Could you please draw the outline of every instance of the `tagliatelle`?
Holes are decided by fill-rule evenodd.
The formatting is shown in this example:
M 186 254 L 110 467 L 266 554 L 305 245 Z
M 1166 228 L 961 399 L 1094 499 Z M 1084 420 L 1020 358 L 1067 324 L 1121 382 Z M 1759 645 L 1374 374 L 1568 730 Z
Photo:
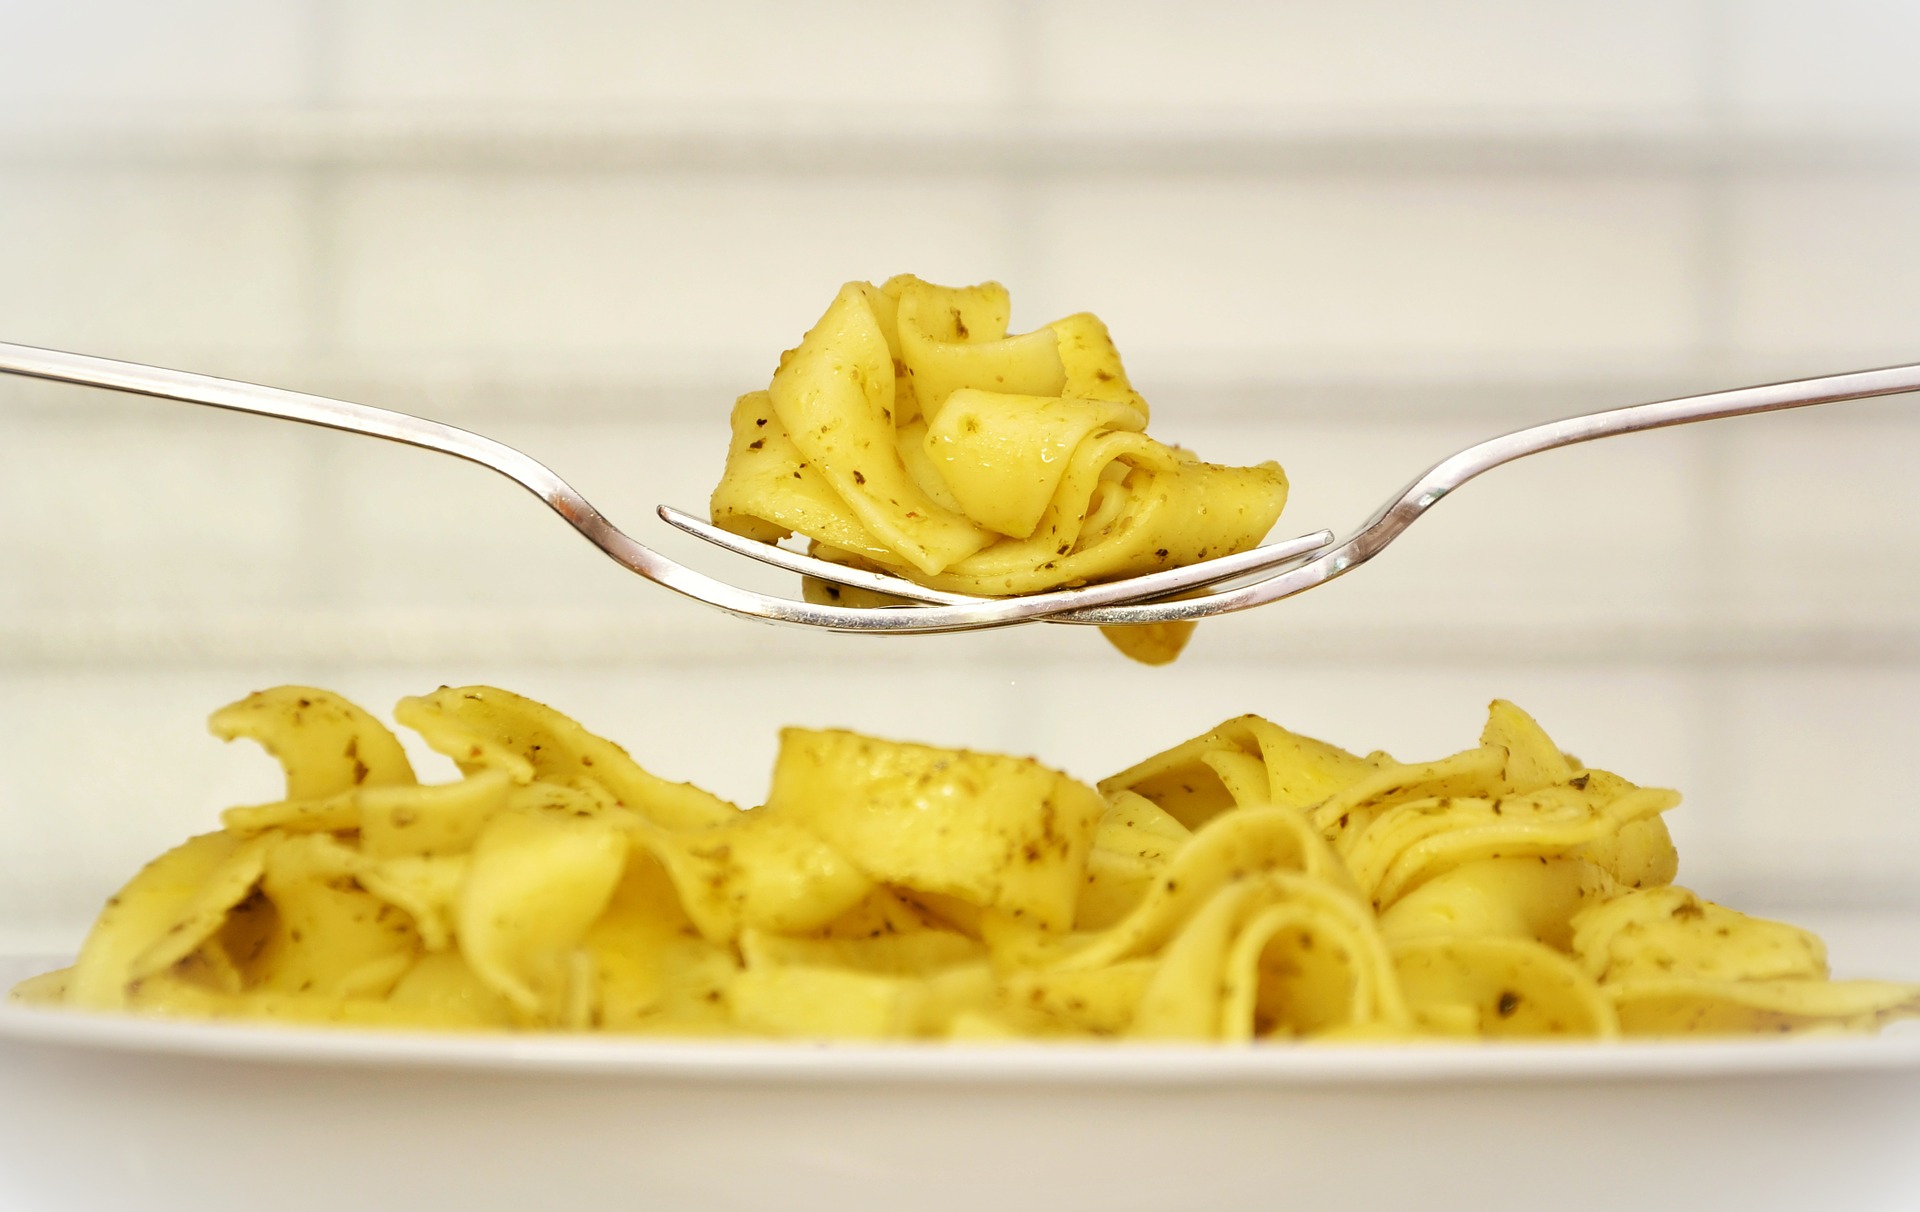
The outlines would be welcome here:
M 726 468 L 709 504 L 716 525 L 768 543 L 801 533 L 824 559 L 893 573 L 931 587 L 989 596 L 1025 594 L 1142 574 L 1249 549 L 1259 543 L 1280 515 L 1289 487 L 1279 466 L 1219 467 L 1146 436 L 1147 403 L 1133 390 L 1105 326 L 1092 315 L 1078 314 L 1024 334 L 1008 335 L 1009 295 L 998 283 L 951 289 L 901 275 L 880 286 L 848 283 L 799 346 L 783 355 L 768 390 L 743 396 L 734 407 Z M 1193 629 L 1190 623 L 1107 629 L 1108 638 L 1131 656 L 1155 665 L 1173 660 Z M 809 596 L 849 604 L 875 604 L 875 595 L 808 582 Z
M 283 686 L 215 713 L 215 732 L 262 742 L 286 768 L 287 799 L 228 810 L 222 830 L 192 838 L 147 866 L 107 903 L 71 968 L 25 981 L 12 995 L 27 1003 L 187 1016 L 423 1028 L 916 1039 L 1362 1040 L 1861 1030 L 1920 1012 L 1920 985 L 1828 980 L 1824 949 L 1810 933 L 1725 910 L 1672 883 L 1677 861 L 1661 816 L 1679 797 L 1573 761 L 1521 710 L 1496 701 L 1478 747 L 1422 764 L 1354 754 L 1245 716 L 1090 787 L 1034 761 L 823 731 L 784 732 L 767 804 L 749 811 L 646 772 L 621 749 L 544 706 L 491 687 L 448 689 L 403 701 L 395 714 L 459 767 L 458 781 L 419 785 L 394 736 L 360 709 L 322 690 Z

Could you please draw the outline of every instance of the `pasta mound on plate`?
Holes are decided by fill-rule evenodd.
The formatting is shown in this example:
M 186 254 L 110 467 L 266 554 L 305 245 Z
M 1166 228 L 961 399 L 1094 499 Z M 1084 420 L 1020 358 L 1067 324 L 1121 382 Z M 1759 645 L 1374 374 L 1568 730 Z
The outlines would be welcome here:
M 934 588 L 987 596 L 1017 595 L 1132 576 L 1250 549 L 1259 544 L 1281 513 L 1289 486 L 1277 463 L 1235 468 L 1210 464 L 1146 436 L 1149 406 L 1132 388 L 1106 327 L 1091 314 L 1077 314 L 1024 334 L 1008 335 L 1009 293 L 997 283 L 951 289 L 901 275 L 881 286 L 849 282 L 800 345 L 783 355 L 769 387 L 736 402 L 725 472 L 709 503 L 714 523 L 746 537 L 773 543 L 799 532 L 823 559 L 891 573 Z M 1105 629 L 1110 640 L 1129 655 L 1155 665 L 1172 661 L 1193 631 L 1191 623 Z M 809 582 L 813 599 L 872 605 L 887 600 L 861 591 Z
M 1746 917 L 1672 885 L 1677 859 L 1661 816 L 1679 797 L 1573 761 L 1511 703 L 1495 702 L 1479 746 L 1429 763 L 1358 756 L 1246 715 L 1090 787 L 1031 760 L 887 741 L 840 731 L 785 730 L 766 805 L 749 811 L 644 771 L 621 749 L 539 703 L 478 686 L 402 700 L 395 716 L 461 769 L 458 782 L 419 785 L 397 739 L 366 712 L 323 690 L 282 686 L 216 712 L 215 734 L 257 740 L 285 765 L 287 798 L 226 811 L 222 830 L 193 838 L 152 862 L 107 903 L 71 968 L 32 979 L 14 991 L 25 1002 L 185 1016 L 444 1028 L 504 1028 L 821 1038 L 988 1039 L 1102 1037 L 1226 1042 L 1265 1038 L 1561 1037 L 1866 1029 L 1920 1010 L 1920 986 L 1828 979 L 1821 942 L 1793 926 Z

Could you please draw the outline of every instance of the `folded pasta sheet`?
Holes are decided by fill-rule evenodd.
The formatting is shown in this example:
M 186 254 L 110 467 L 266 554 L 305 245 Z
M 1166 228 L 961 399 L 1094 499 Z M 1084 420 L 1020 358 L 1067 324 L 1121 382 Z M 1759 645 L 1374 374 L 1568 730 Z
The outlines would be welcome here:
M 594 1030 L 684 1035 L 929 1039 L 1358 1040 L 1866 1030 L 1920 1010 L 1920 985 L 1829 980 L 1823 947 L 1807 932 L 1719 907 L 1672 883 L 1678 862 L 1661 816 L 1679 797 L 1573 761 L 1511 703 L 1495 702 L 1478 746 L 1429 762 L 1357 755 L 1245 716 L 1091 786 L 1030 760 L 798 728 L 784 732 L 766 804 L 748 811 L 649 773 L 617 746 L 540 704 L 485 686 L 404 699 L 395 714 L 459 770 L 456 781 L 421 785 L 393 734 L 366 712 L 323 690 L 283 686 L 217 712 L 215 732 L 258 741 L 285 765 L 286 797 L 225 812 L 221 829 L 192 838 L 149 864 L 107 903 L 71 968 L 28 980 L 13 993 L 24 1002 L 187 1016 L 453 1029 Z
M 770 543 L 800 533 L 824 559 L 891 573 L 931 587 L 988 596 L 1018 595 L 1132 576 L 1250 549 L 1263 539 L 1286 503 L 1287 482 L 1278 464 L 1220 467 L 1146 436 L 1148 405 L 1132 388 L 1104 324 L 1082 313 L 1023 334 L 1010 335 L 1008 291 L 996 283 L 950 289 L 901 275 L 880 286 L 848 283 L 799 346 L 783 355 L 768 390 L 743 396 L 734 407 L 726 469 L 709 505 L 716 525 Z M 1107 629 L 1108 638 L 1134 658 L 1160 664 L 1175 658 L 1192 624 Z M 872 605 L 872 594 L 810 583 L 815 599 Z

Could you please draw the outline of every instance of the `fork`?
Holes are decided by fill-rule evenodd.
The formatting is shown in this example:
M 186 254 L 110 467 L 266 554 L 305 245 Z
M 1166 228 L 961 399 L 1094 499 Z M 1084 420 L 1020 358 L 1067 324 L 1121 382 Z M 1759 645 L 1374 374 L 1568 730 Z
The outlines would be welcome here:
M 1008 598 L 983 598 L 935 590 L 887 575 L 848 567 L 731 534 L 689 513 L 662 504 L 657 513 L 669 525 L 731 552 L 822 580 L 891 594 L 912 604 L 866 609 L 808 602 L 754 591 L 699 573 L 628 536 L 549 468 L 512 447 L 460 428 L 386 409 L 184 371 L 0 342 L 0 373 L 72 383 L 285 419 L 389 440 L 463 458 L 501 473 L 531 491 L 615 562 L 661 586 L 740 617 L 846 632 L 909 634 L 974 630 L 1037 621 L 1091 625 L 1130 625 L 1195 620 L 1283 600 L 1336 579 L 1370 560 L 1441 500 L 1482 473 L 1523 457 L 1602 438 L 1702 421 L 1920 390 L 1920 363 L 1839 374 L 1683 397 L 1586 414 L 1520 429 L 1468 447 L 1431 466 L 1341 541 L 1325 530 L 1186 566 L 1110 582 Z
M 497 471 L 535 494 L 606 555 L 647 580 L 740 617 L 847 632 L 928 633 L 978 629 L 1039 620 L 1060 612 L 1146 600 L 1240 578 L 1288 563 L 1333 541 L 1326 531 L 1128 580 L 1010 598 L 982 598 L 930 589 L 899 578 L 848 567 L 766 545 L 748 544 L 748 553 L 806 575 L 925 603 L 911 608 L 865 608 L 815 603 L 762 593 L 707 576 L 656 551 L 623 532 L 554 471 L 512 447 L 464 429 L 386 409 L 250 383 L 112 359 L 0 342 L 0 372 L 156 397 L 282 419 L 369 436 L 456 456 Z M 689 515 L 662 505 L 660 513 L 688 530 Z

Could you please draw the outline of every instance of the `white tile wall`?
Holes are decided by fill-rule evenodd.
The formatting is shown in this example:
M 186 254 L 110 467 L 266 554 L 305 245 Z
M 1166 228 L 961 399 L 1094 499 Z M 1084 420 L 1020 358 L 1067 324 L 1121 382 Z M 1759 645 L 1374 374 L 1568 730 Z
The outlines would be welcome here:
M 1213 110 L 1233 120 L 1315 124 L 1352 121 L 1422 127 L 1465 121 L 1519 127 L 1541 123 L 1664 124 L 1699 102 L 1703 5 L 1644 0 L 1615 4 L 1531 4 L 1523 0 L 1458 0 L 1438 5 L 1389 0 L 1313 0 L 1284 4 L 1170 5 L 1153 1 L 1055 0 L 1035 5 L 1039 64 L 1034 89 L 1048 103 L 1129 110 L 1169 106 Z
M 287 176 L 244 169 L 125 169 L 107 167 L 0 172 L 0 264 L 0 313 L 11 339 L 135 357 L 156 357 L 166 352 L 247 349 L 285 354 L 300 344 L 311 321 L 309 302 L 313 233 L 303 209 L 301 183 Z
M 1731 207 L 1730 238 L 1735 244 L 1730 337 L 1739 347 L 1760 351 L 1783 348 L 1818 352 L 1831 360 L 1866 357 L 1908 347 L 1914 341 L 1914 318 L 1920 314 L 1920 233 L 1909 220 L 1920 206 L 1920 173 L 1900 172 L 1823 173 L 1815 177 L 1765 173 L 1746 182 Z
M 1008 2 L 958 5 L 927 0 L 883 4 L 837 0 L 797 7 L 777 0 L 719 0 L 690 13 L 684 5 L 588 0 L 544 7 L 536 21 L 514 0 L 343 0 L 337 6 L 339 95 L 348 102 L 456 104 L 502 102 L 692 106 L 742 104 L 781 109 L 796 103 L 956 108 L 997 102 L 1009 88 L 1013 66 L 1005 52 Z
M 1920 513 L 1912 508 L 1916 431 L 1911 413 L 1917 403 L 1911 397 L 1892 399 L 1860 410 L 1858 418 L 1817 412 L 1740 426 L 1727 436 L 1728 502 L 1732 514 L 1721 554 L 1725 562 L 1721 606 L 1728 614 L 1755 625 L 1781 624 L 1883 632 L 1911 627 L 1920 599 Z
M 1150 365 L 1224 362 L 1228 375 L 1247 378 L 1275 365 L 1308 368 L 1365 365 L 1376 373 L 1433 373 L 1436 366 L 1498 375 L 1546 363 L 1577 371 L 1629 358 L 1665 363 L 1699 340 L 1693 206 L 1686 187 L 1658 181 L 1401 174 L 1358 178 L 1203 178 L 1118 184 L 1110 178 L 1062 182 L 1042 191 L 1033 222 L 1039 296 L 1050 312 L 1094 305 L 1127 340 L 1124 349 Z
M 288 103 L 306 97 L 313 31 L 311 6 L 299 3 L 255 3 L 250 0 L 172 0 L 164 5 L 127 3 L 122 0 L 12 0 L 0 9 L 0 101 L 11 105 L 52 103 L 83 106 L 117 103 L 222 105 Z
M 1920 701 L 1920 677 L 1912 668 L 1812 668 L 1732 670 L 1719 678 L 1720 727 L 1733 737 L 1768 737 L 1772 743 L 1742 746 L 1738 761 L 1729 763 L 1721 790 L 1726 798 L 1713 822 L 1711 851 L 1717 864 L 1749 884 L 1806 882 L 1824 871 L 1853 869 L 1855 898 L 1906 895 L 1911 881 L 1898 862 L 1920 851 L 1920 815 L 1911 811 L 1913 783 L 1902 759 L 1911 749 L 1915 704 Z M 1885 856 L 1875 864 L 1858 857 L 1869 853 Z
M 1920 9 L 1894 0 L 1831 0 L 1815 5 L 1789 0 L 1741 0 L 1723 6 L 1728 96 L 1746 121 L 1791 126 L 1840 127 L 1911 126 L 1920 100 L 1920 87 L 1907 52 L 1920 32 Z
M 1920 325 L 1920 92 L 1906 54 L 1920 21 L 1910 3 L 1303 0 L 1299 3 L 634 4 L 495 2 L 12 0 L 0 16 L 0 338 L 142 357 L 416 409 L 498 435 L 549 461 L 623 525 L 686 554 L 649 516 L 655 501 L 701 506 L 720 458 L 720 419 L 850 276 L 1000 277 L 1025 323 L 1088 307 L 1109 320 L 1166 433 L 1217 459 L 1280 457 L 1296 484 L 1286 528 L 1349 527 L 1431 461 L 1479 437 L 1590 406 L 1914 357 Z M 1347 744 L 1422 756 L 1467 744 L 1488 697 L 1515 697 L 1586 759 L 1688 792 L 1676 821 L 1688 879 L 1710 893 L 1782 902 L 1917 904 L 1913 800 L 1898 774 L 1920 672 L 1920 404 L 1888 400 L 1564 451 L 1466 487 L 1371 568 L 1272 612 L 1210 623 L 1173 670 L 1125 667 L 1081 627 L 891 644 L 746 626 L 638 585 L 507 481 L 436 456 L 183 409 L 0 380 L 0 942 L 66 938 L 135 861 L 234 800 L 271 794 L 270 771 L 200 735 L 206 711 L 257 686 L 295 679 L 335 685 L 374 706 L 442 682 L 495 680 L 556 701 L 673 775 L 755 799 L 781 722 L 819 723 L 1032 752 L 1090 778 L 1247 709 Z
M 274 611 L 292 607 L 307 588 L 302 547 L 313 495 L 304 491 L 300 436 L 286 427 L 249 426 L 209 414 L 185 413 L 181 415 L 96 425 L 80 414 L 68 419 L 38 417 L 9 420 L 0 447 L 0 545 L 8 575 L 0 579 L 0 610 L 40 612 L 87 610 L 106 602 L 132 609 L 159 608 L 188 612 L 212 604 Z M 76 415 L 87 401 L 75 399 Z
M 478 350 L 484 358 L 599 358 L 666 372 L 728 368 L 750 389 L 770 374 L 774 358 L 817 318 L 839 280 L 890 276 L 895 265 L 926 264 L 928 273 L 963 274 L 972 266 L 1006 263 L 1011 243 L 1006 200 L 997 185 L 961 178 L 821 177 L 779 181 L 777 191 L 756 176 L 680 177 L 654 173 L 540 177 L 395 173 L 350 178 L 341 196 L 338 242 L 339 340 L 353 351 L 447 354 Z

